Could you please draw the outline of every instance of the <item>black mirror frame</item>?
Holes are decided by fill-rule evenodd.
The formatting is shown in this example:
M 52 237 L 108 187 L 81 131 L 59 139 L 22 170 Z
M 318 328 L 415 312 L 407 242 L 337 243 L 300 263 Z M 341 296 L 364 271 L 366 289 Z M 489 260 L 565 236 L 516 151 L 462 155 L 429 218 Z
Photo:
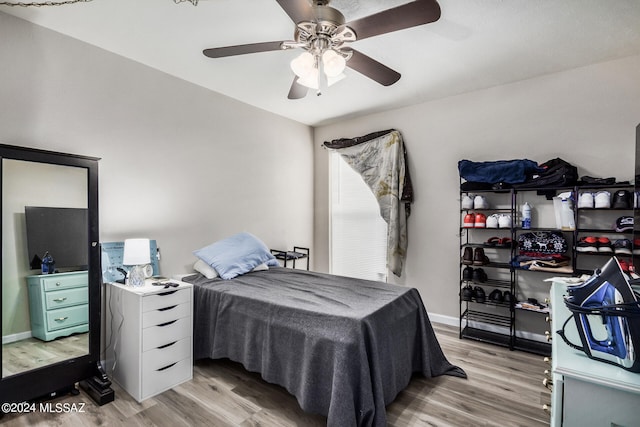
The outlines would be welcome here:
M 75 383 L 100 374 L 101 310 L 101 278 L 99 234 L 98 193 L 98 158 L 0 144 L 0 181 L 1 183 L 2 159 L 9 159 L 85 168 L 87 172 L 89 235 L 88 233 L 89 263 L 89 353 L 84 355 L 4 378 L 0 378 L 0 403 L 23 402 L 47 396 L 52 397 L 64 391 L 68 391 L 75 388 Z M 0 207 L 2 202 L 2 188 L 0 184 Z M 3 298 L 0 293 L 0 308 Z M 0 226 L 0 240 L 2 237 L 2 231 Z M 0 275 L 3 268 L 0 262 Z

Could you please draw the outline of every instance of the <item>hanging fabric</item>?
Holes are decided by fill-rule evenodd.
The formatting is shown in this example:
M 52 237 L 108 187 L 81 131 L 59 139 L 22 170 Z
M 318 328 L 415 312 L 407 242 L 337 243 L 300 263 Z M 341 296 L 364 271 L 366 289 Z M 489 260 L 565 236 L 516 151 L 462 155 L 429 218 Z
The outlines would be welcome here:
M 410 213 L 410 204 L 413 200 L 413 190 L 407 166 L 406 152 L 404 146 L 402 137 L 399 131 L 392 129 L 373 133 L 361 137 L 339 139 L 324 143 L 325 147 L 336 150 L 351 167 L 362 176 L 366 184 L 370 188 L 379 204 L 381 216 L 388 225 L 387 244 L 387 268 L 400 278 L 406 257 L 407 243 L 407 218 Z

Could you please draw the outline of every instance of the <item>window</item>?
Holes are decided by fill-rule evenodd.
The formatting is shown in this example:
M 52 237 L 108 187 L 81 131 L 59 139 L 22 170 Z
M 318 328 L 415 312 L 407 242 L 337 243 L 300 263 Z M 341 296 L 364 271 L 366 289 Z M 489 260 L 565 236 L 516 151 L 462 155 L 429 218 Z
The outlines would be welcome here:
M 386 265 L 387 245 L 387 225 L 380 215 L 379 206 L 373 194 L 360 175 L 349 166 L 338 153 L 331 152 L 331 240 L 331 272 L 335 274 L 372 280 L 386 281 L 387 273 Z

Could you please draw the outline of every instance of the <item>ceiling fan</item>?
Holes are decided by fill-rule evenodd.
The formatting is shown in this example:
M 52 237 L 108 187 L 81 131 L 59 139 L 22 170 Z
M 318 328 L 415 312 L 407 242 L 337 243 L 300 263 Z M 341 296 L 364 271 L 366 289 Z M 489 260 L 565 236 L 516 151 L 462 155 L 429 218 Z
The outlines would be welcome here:
M 261 52 L 299 48 L 305 51 L 291 62 L 291 68 L 296 73 L 288 95 L 288 99 L 299 99 L 305 97 L 309 88 L 315 89 L 319 96 L 323 89 L 344 77 L 343 70 L 348 67 L 385 86 L 392 85 L 400 79 L 401 74 L 351 47 L 350 43 L 371 37 L 437 21 L 442 13 L 436 0 L 417 0 L 345 23 L 345 17 L 341 12 L 329 5 L 330 0 L 275 0 L 296 24 L 294 40 L 265 42 L 205 49 L 202 53 L 211 58 L 219 58 Z

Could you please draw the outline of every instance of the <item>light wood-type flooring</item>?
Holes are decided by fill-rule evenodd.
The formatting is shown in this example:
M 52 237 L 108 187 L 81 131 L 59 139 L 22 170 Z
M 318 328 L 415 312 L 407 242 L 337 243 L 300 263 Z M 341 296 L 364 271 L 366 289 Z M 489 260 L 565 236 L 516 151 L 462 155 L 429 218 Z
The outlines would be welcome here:
M 115 384 L 116 400 L 99 408 L 83 391 L 78 396 L 67 396 L 56 399 L 53 403 L 86 404 L 82 413 L 37 413 L 18 415 L 12 414 L 0 419 L 0 424 L 7 426 L 169 426 L 207 426 L 274 427 L 297 426 L 309 427 L 326 425 L 326 417 L 302 413 L 295 399 L 282 388 L 265 382 L 256 374 L 247 372 L 238 364 L 228 361 L 196 361 L 192 380 L 154 397 L 138 403 Z M 457 328 L 434 324 L 437 336 L 449 361 L 463 368 L 468 373 L 468 379 L 446 376 L 429 379 L 416 376 L 405 390 L 387 408 L 388 426 L 548 426 L 550 415 L 542 409 L 542 405 L 550 402 L 550 393 L 542 384 L 544 370 L 549 367 L 542 357 L 469 340 L 459 340 Z

